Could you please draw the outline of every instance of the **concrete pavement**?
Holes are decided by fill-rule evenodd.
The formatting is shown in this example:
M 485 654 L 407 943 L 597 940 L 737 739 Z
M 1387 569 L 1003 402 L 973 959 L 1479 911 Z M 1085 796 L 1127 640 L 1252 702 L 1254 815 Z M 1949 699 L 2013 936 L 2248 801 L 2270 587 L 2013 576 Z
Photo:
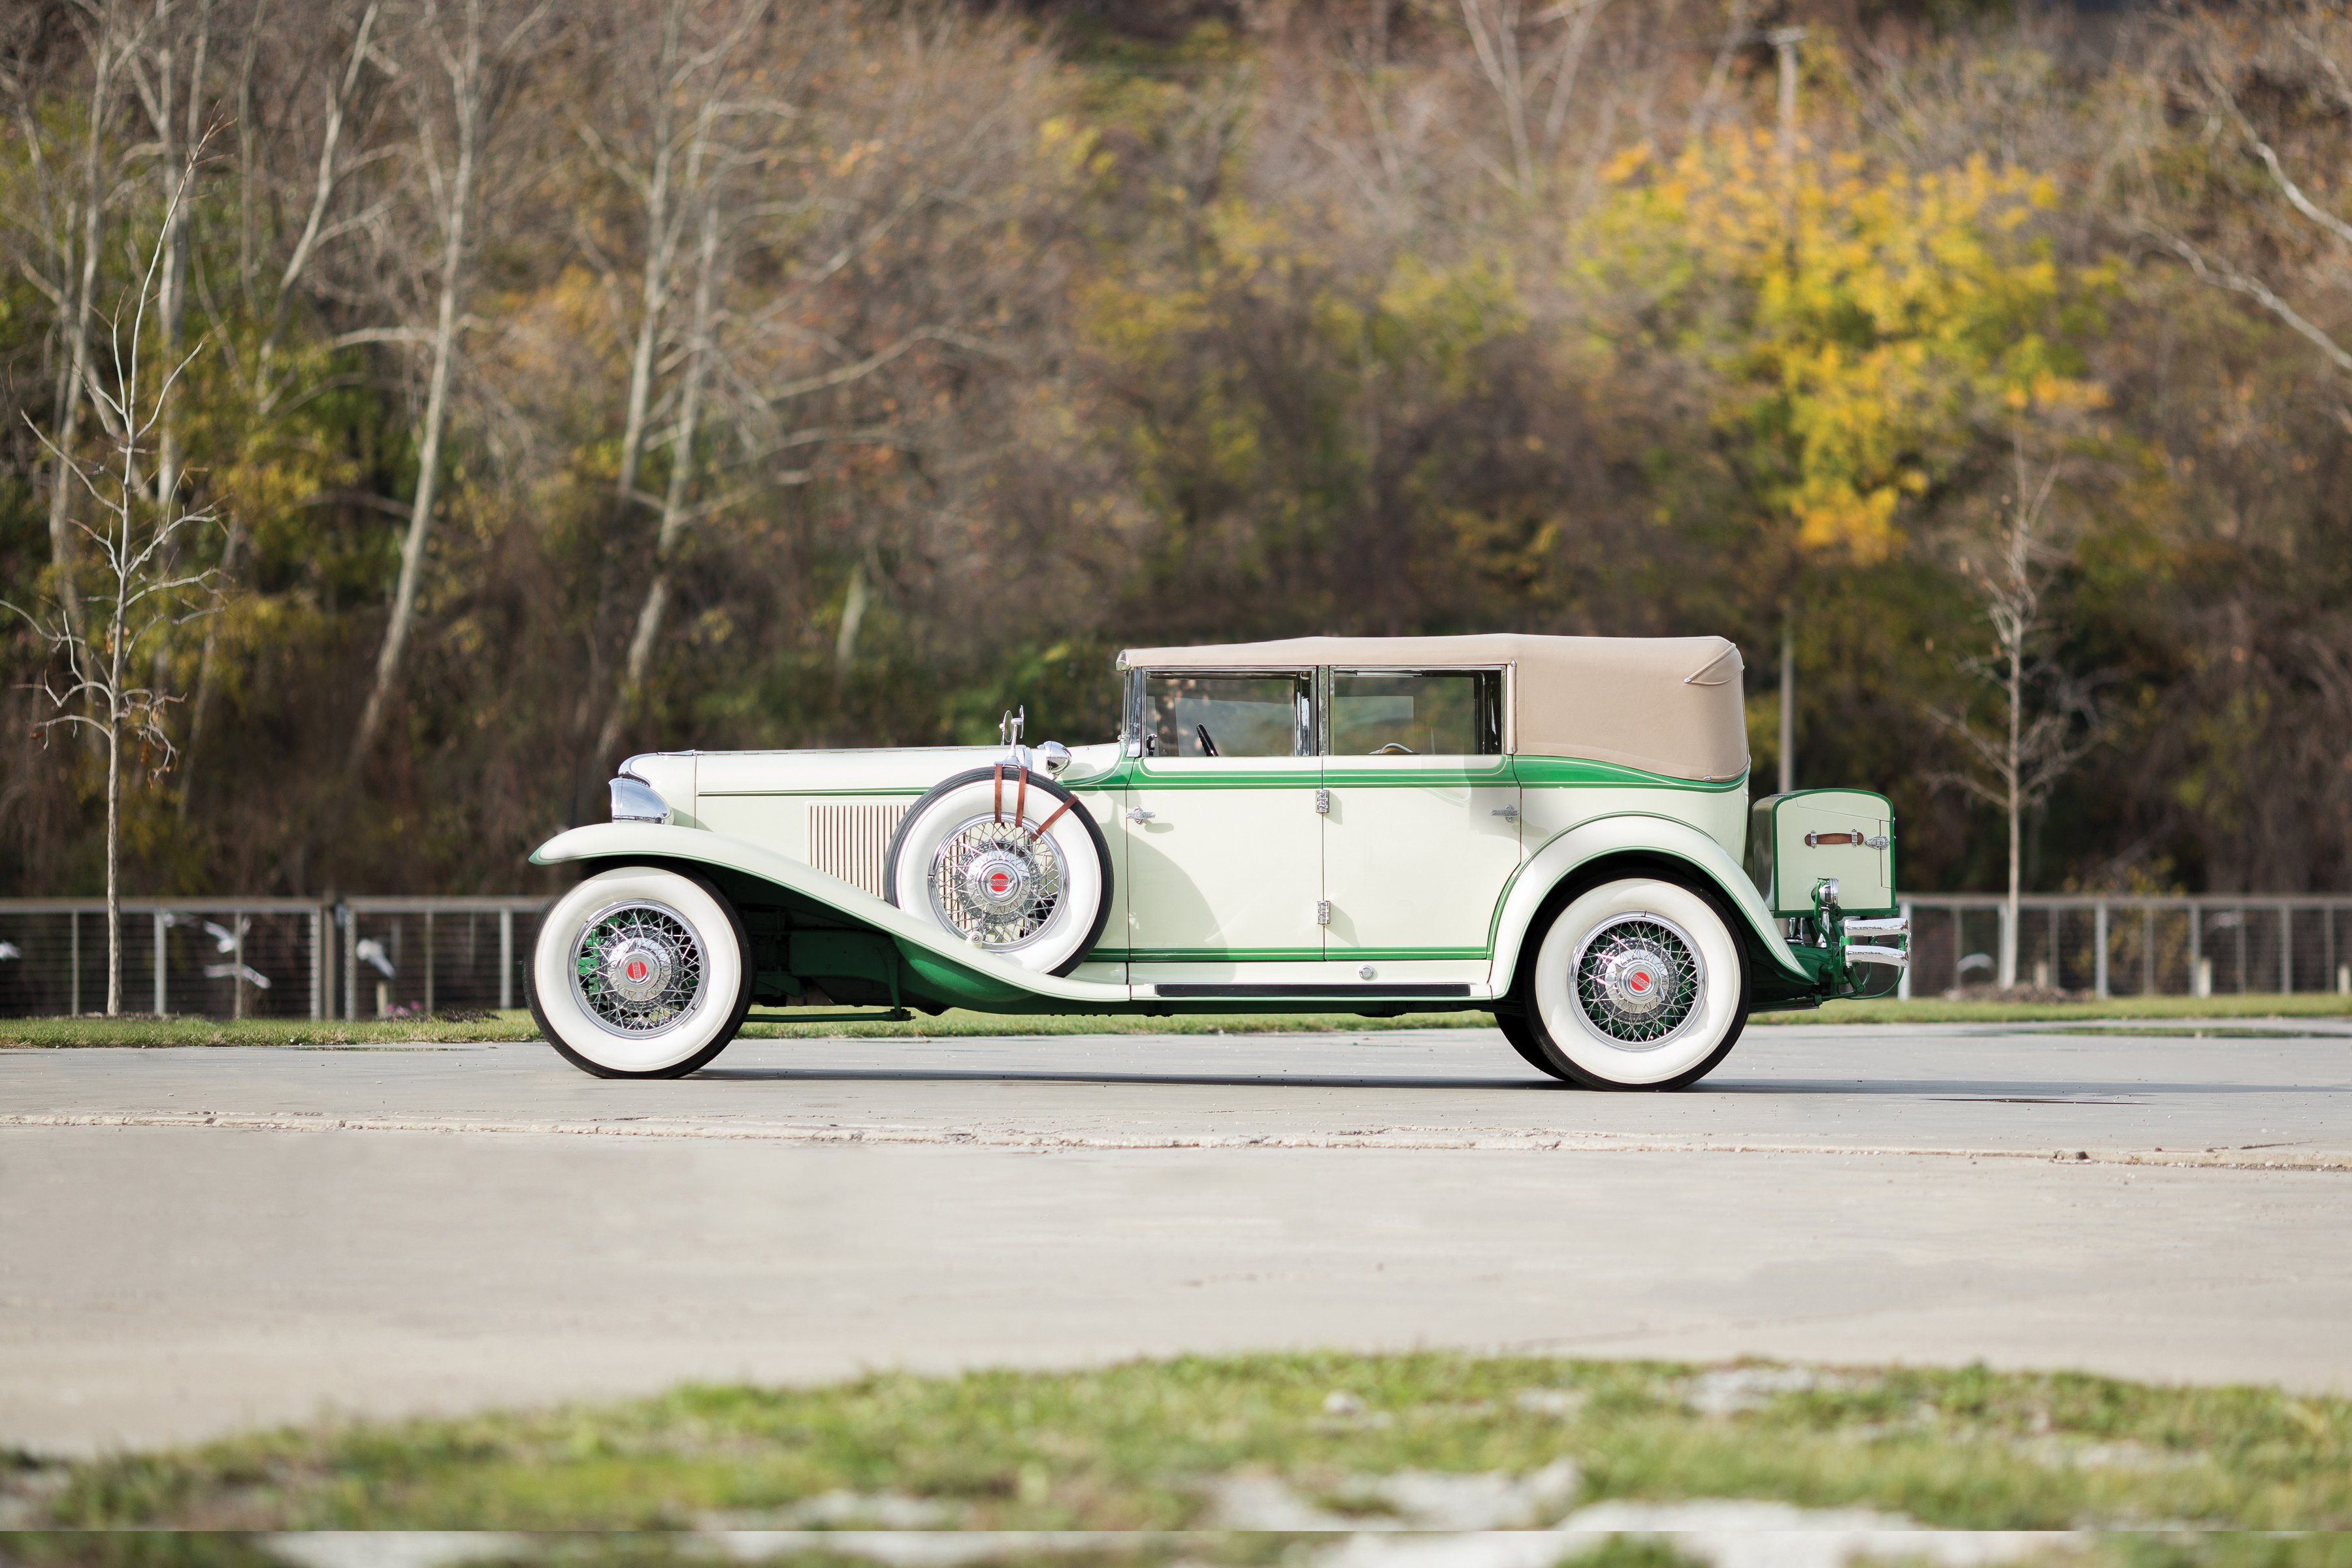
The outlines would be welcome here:
M 0 1079 L 0 1442 L 51 1450 L 155 1443 L 333 1410 L 383 1414 L 647 1391 L 681 1378 L 813 1379 L 878 1365 L 1054 1364 L 1191 1349 L 1440 1344 L 1608 1355 L 1988 1362 L 2352 1391 L 2352 1030 L 2301 1024 L 2243 1034 L 2053 1034 L 1981 1029 L 1758 1028 L 1700 1091 L 1675 1096 L 1587 1095 L 1537 1078 L 1488 1030 L 1350 1035 L 743 1042 L 697 1079 L 655 1085 L 590 1080 L 538 1046 L 410 1049 L 2 1052 Z

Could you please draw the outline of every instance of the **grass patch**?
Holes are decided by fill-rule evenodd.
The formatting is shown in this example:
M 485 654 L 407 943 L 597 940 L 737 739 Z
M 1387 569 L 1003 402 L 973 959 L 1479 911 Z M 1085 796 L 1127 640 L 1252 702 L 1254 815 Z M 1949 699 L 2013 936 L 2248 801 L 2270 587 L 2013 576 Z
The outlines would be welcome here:
M 180 1450 L 0 1473 L 0 1491 L 24 1526 L 61 1528 L 647 1530 L 806 1523 L 812 1500 L 832 1499 L 828 1523 L 856 1523 L 857 1508 L 896 1509 L 936 1528 L 1158 1530 L 1216 1525 L 1222 1477 L 1276 1478 L 1304 1499 L 1406 1470 L 1531 1476 L 1565 1458 L 1581 1471 L 1573 1507 L 1612 1499 L 1750 1498 L 1811 1507 L 1873 1507 L 1948 1527 L 2041 1529 L 2177 1523 L 2200 1528 L 2341 1530 L 2352 1525 L 2352 1402 L 2258 1388 L 2169 1388 L 2084 1375 L 1893 1368 L 1831 1372 L 1419 1353 L 1372 1357 L 1315 1353 L 1136 1362 L 1087 1372 L 875 1376 L 812 1389 L 690 1385 L 646 1401 L 453 1419 L 282 1429 Z
M 1933 998 L 1832 1002 L 1812 1011 L 1753 1015 L 1750 1023 L 1773 1025 L 2071 1022 L 2146 1019 L 2352 1018 L 2352 996 L 2326 993 L 2256 994 L 2206 997 L 2160 995 L 2047 1003 Z

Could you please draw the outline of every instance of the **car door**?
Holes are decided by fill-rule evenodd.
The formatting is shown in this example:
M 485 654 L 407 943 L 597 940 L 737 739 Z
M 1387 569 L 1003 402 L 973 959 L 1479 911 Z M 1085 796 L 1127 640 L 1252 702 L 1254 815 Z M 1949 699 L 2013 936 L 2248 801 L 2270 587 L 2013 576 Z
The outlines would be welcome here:
M 1138 672 L 1130 729 L 1144 752 L 1135 759 L 1122 817 L 1129 894 L 1127 951 L 1134 981 L 1280 978 L 1266 969 L 1235 972 L 1234 965 L 1320 962 L 1321 821 L 1315 808 L 1321 761 L 1315 753 L 1312 670 Z
M 1502 670 L 1333 669 L 1328 677 L 1325 837 L 1326 953 L 1334 967 L 1352 960 L 1355 977 L 1401 980 L 1484 978 L 1495 909 L 1520 859 L 1519 791 L 1502 747 Z

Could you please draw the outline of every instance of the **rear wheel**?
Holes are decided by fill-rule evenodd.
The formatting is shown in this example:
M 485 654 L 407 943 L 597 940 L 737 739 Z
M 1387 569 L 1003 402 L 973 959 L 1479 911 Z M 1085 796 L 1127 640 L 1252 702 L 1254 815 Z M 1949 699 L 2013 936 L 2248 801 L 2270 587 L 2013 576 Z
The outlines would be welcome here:
M 625 867 L 590 877 L 557 900 L 544 918 L 527 973 L 527 998 L 540 1028 L 565 1058 L 593 1075 L 610 1078 L 674 1078 L 688 1075 L 717 1057 L 734 1037 L 751 1004 L 752 980 L 741 920 L 729 901 L 701 879 L 654 867 Z
M 1496 1026 L 1517 1054 L 1530 1066 L 1553 1078 L 1566 1079 L 1569 1075 L 1556 1066 L 1545 1053 L 1536 1030 L 1525 1016 L 1508 1011 L 1496 1013 Z
M 1602 883 L 1573 898 L 1532 941 L 1531 961 L 1523 963 L 1517 995 L 1522 1021 L 1547 1071 L 1593 1089 L 1667 1089 L 1694 1084 L 1727 1057 L 1744 1027 L 1751 991 L 1748 953 L 1717 897 L 1663 879 L 1633 878 Z

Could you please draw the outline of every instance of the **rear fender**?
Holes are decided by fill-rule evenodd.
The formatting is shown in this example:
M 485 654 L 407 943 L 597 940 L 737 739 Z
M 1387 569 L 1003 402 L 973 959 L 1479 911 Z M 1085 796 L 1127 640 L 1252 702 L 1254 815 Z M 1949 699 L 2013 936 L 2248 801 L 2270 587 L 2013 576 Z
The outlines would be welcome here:
M 689 863 L 719 874 L 716 881 L 776 889 L 779 902 L 797 909 L 815 908 L 854 929 L 879 933 L 894 944 L 906 965 L 912 989 L 947 1003 L 986 1010 L 1083 1011 L 1090 1005 L 1124 1011 L 1130 996 L 1127 985 L 1069 979 L 1035 972 L 948 937 L 937 928 L 830 874 L 762 847 L 708 830 L 647 822 L 613 822 L 573 828 L 543 844 L 530 858 L 534 864 L 666 861 Z
M 1611 858 L 1626 859 L 1628 875 L 1656 874 L 1660 862 L 1701 879 L 1727 900 L 1743 920 L 1752 957 L 1761 961 L 1756 976 L 1760 995 L 1778 997 L 1793 987 L 1813 995 L 1820 990 L 1815 976 L 1790 948 L 1748 875 L 1715 837 L 1679 819 L 1629 812 L 1595 818 L 1561 832 L 1541 847 L 1521 868 L 1506 893 L 1497 916 L 1493 975 L 1499 994 L 1508 989 L 1529 930 L 1556 889 L 1588 868 L 1603 869 Z

